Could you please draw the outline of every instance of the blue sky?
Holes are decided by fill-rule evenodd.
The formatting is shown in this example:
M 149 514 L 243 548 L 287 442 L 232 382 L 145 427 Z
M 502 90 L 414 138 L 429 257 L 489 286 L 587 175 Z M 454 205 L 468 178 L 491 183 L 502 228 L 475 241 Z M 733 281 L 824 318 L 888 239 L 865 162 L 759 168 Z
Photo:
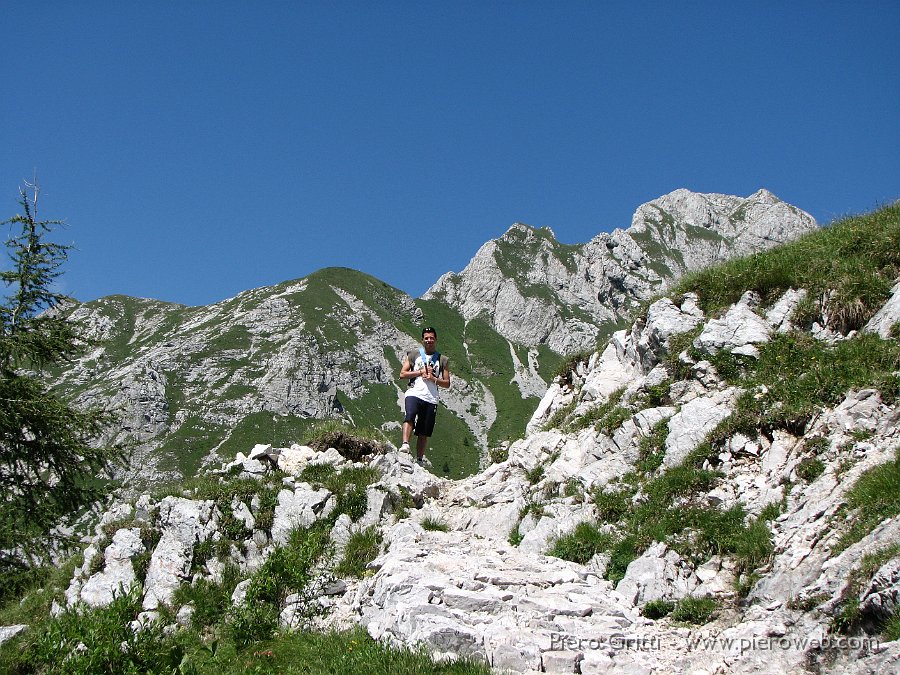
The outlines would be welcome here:
M 17 213 L 17 188 L 36 171 L 42 187 L 41 216 L 68 221 L 58 239 L 76 245 L 65 268 L 63 290 L 82 301 L 120 292 L 198 306 L 335 265 L 361 269 L 415 296 L 424 292 L 444 271 L 460 271 L 483 242 L 500 235 L 515 221 L 553 228 L 561 242 L 578 243 L 616 227 L 626 227 L 639 204 L 678 188 L 745 195 L 764 187 L 826 222 L 900 198 L 900 2 L 451 2 L 19 2 L 1 1 L 6 27 L 1 48 L 4 101 L 0 111 L 0 217 Z

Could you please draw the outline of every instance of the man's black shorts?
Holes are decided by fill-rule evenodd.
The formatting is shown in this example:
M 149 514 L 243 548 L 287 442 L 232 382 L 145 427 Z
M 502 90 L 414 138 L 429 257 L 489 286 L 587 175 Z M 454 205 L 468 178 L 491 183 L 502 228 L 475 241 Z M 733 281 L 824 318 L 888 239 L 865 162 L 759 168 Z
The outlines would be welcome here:
M 437 404 L 430 403 L 422 400 L 415 396 L 407 396 L 405 399 L 406 416 L 404 421 L 414 424 L 414 432 L 416 436 L 421 436 L 430 437 L 433 432 L 435 423 Z

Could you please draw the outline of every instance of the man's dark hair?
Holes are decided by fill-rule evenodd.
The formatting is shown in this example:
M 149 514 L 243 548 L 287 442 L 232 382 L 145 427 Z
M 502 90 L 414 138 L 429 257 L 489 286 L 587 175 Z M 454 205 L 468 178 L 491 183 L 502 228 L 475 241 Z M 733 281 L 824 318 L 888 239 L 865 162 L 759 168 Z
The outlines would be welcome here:
M 432 327 L 424 327 L 422 331 L 422 335 L 423 339 L 426 333 L 430 333 L 434 334 L 435 338 L 437 338 L 437 331 Z

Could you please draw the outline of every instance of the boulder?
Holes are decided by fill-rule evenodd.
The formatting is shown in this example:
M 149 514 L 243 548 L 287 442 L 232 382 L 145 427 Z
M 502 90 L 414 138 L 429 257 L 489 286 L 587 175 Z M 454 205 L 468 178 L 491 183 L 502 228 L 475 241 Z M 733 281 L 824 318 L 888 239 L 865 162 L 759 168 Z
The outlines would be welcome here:
M 86 581 L 80 591 L 80 600 L 92 607 L 103 607 L 111 603 L 116 596 L 128 592 L 136 580 L 134 569 L 132 562 L 133 557 L 144 551 L 144 546 L 138 529 L 119 529 L 114 535 L 112 542 L 104 552 L 104 568 Z

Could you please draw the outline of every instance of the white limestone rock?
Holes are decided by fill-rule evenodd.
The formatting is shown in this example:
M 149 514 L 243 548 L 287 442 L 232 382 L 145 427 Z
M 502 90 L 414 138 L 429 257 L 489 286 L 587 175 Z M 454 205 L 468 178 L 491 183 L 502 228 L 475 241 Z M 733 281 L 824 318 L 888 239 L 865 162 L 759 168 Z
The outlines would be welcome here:
M 642 605 L 652 600 L 667 599 L 680 599 L 691 595 L 699 584 L 692 565 L 683 560 L 679 554 L 660 542 L 654 542 L 641 556 L 630 563 L 623 578 L 616 587 L 617 592 L 635 605 Z
M 860 595 L 860 611 L 865 615 L 870 616 L 879 621 L 884 621 L 895 615 L 900 608 L 900 557 L 897 557 L 881 566 L 872 578 L 868 585 Z
M 326 517 L 333 509 L 336 501 L 332 493 L 325 488 L 315 489 L 308 483 L 303 482 L 297 485 L 293 490 L 283 489 L 278 493 L 271 530 L 273 543 L 282 544 L 286 542 L 291 531 L 295 529 L 308 527 L 320 518 Z
M 677 466 L 695 449 L 717 425 L 731 414 L 738 390 L 732 387 L 724 391 L 716 392 L 704 397 L 694 399 L 685 404 L 669 421 L 668 426 L 669 432 L 665 444 L 664 466 L 669 467 Z
M 0 626 L 0 645 L 11 639 L 28 628 L 28 625 L 22 624 L 18 624 L 16 625 Z
M 144 545 L 141 539 L 139 528 L 117 530 L 110 544 L 104 552 L 104 568 L 89 578 L 80 589 L 79 599 L 91 607 L 103 607 L 109 605 L 118 595 L 127 593 L 136 580 L 132 559 L 144 550 Z
M 308 446 L 303 446 L 295 444 L 288 448 L 282 449 L 278 459 L 277 465 L 280 470 L 290 475 L 299 476 L 302 471 L 305 467 L 317 454 L 315 450 Z
M 754 297 L 750 294 L 745 294 L 737 304 L 731 306 L 722 318 L 710 320 L 693 344 L 696 348 L 713 353 L 723 350 L 750 356 L 759 356 L 755 345 L 769 342 L 769 326 L 765 320 L 753 311 Z
M 863 329 L 864 332 L 869 332 L 876 333 L 885 339 L 891 336 L 891 331 L 894 325 L 900 323 L 900 281 L 897 282 L 891 290 L 892 295 L 886 303 L 869 321 Z
M 775 304 L 766 311 L 765 315 L 765 319 L 770 328 L 774 330 L 778 333 L 783 333 L 788 332 L 794 328 L 792 321 L 793 314 L 799 304 L 807 296 L 807 291 L 804 289 L 797 290 L 793 289 L 788 289 Z
M 210 537 L 215 530 L 215 523 L 210 521 L 215 503 L 211 500 L 198 501 L 175 497 L 167 497 L 159 503 L 159 526 L 162 532 L 161 537 L 151 557 L 144 586 L 144 596 L 142 606 L 145 611 L 155 611 L 161 603 L 169 603 L 175 591 L 187 579 L 190 571 L 194 546 Z
M 523 520 L 519 530 L 524 536 L 518 547 L 522 552 L 538 554 L 546 551 L 553 541 L 563 535 L 570 533 L 579 523 L 591 520 L 596 518 L 596 512 L 592 503 L 567 504 L 564 501 L 544 506 L 541 511 L 542 515 L 536 518 L 530 513 Z M 529 519 L 534 523 L 529 526 Z

